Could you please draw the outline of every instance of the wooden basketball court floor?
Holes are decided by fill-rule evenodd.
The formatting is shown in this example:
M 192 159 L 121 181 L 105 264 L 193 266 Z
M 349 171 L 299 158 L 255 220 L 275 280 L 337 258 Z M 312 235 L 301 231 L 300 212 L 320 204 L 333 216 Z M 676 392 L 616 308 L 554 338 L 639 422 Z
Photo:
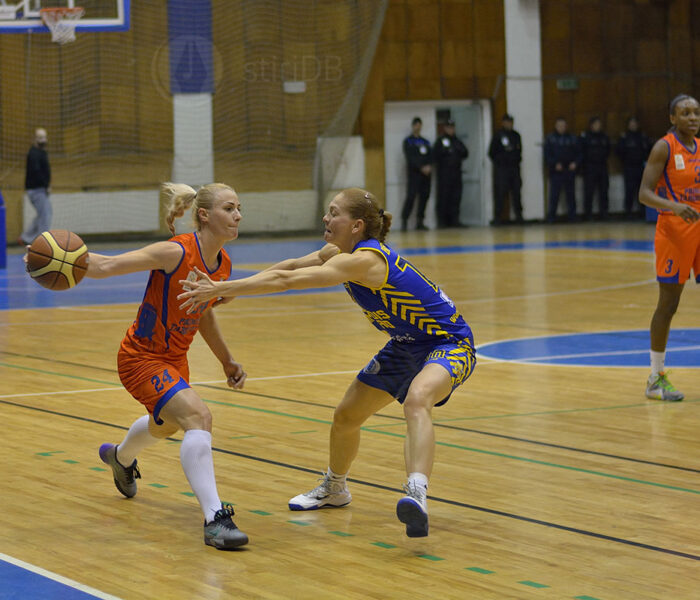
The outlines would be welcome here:
M 390 241 L 452 297 L 474 330 L 480 358 L 472 378 L 434 413 L 437 444 L 436 462 L 429 490 L 430 536 L 410 540 L 393 513 L 404 481 L 403 448 L 405 426 L 399 405 L 391 406 L 365 423 L 359 456 L 350 474 L 353 503 L 342 509 L 300 513 L 287 510 L 287 499 L 312 487 L 327 463 L 328 423 L 347 385 L 385 341 L 341 289 L 239 299 L 217 310 L 223 333 L 250 376 L 243 392 L 227 390 L 219 366 L 199 337 L 190 351 L 192 381 L 214 414 L 214 456 L 220 496 L 235 505 L 237 524 L 250 535 L 250 544 L 237 552 L 220 552 L 203 544 L 201 514 L 179 465 L 179 434 L 147 450 L 138 458 L 142 474 L 136 498 L 122 499 L 96 453 L 101 442 L 117 442 L 142 409 L 120 386 L 115 365 L 117 346 L 133 318 L 147 278 L 86 281 L 70 292 L 43 292 L 21 270 L 19 254 L 10 256 L 8 271 L 0 277 L 0 367 L 1 387 L 0 598 L 304 599 L 425 598 L 471 599 L 686 600 L 700 598 L 700 292 L 689 282 L 675 320 L 668 362 L 674 384 L 686 394 L 685 402 L 669 404 L 644 399 L 648 366 L 648 326 L 656 299 L 651 243 L 654 227 L 645 223 L 607 224 L 509 227 L 390 235 Z M 262 249 L 286 251 L 285 240 L 242 239 L 229 247 L 238 275 L 271 264 Z M 316 248 L 319 240 L 300 240 Z

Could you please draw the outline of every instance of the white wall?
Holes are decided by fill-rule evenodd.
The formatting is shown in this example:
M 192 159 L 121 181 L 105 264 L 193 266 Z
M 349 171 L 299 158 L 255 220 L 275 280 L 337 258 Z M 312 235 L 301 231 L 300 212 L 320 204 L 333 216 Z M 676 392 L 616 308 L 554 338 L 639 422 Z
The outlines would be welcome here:
M 522 136 L 523 159 L 521 166 L 521 175 L 523 180 L 522 197 L 524 217 L 528 219 L 539 219 L 544 218 L 543 137 L 541 62 L 539 0 L 504 0 L 506 63 L 506 99 L 509 113 L 513 115 L 515 121 L 514 127 Z

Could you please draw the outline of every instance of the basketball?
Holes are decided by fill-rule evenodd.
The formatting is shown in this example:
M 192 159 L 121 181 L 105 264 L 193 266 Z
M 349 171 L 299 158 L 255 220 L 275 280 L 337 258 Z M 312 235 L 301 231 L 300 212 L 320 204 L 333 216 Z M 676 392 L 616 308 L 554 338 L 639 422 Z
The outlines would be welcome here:
M 82 239 L 75 233 L 65 230 L 51 230 L 38 235 L 29 247 L 27 255 L 27 270 L 32 278 L 43 287 L 53 290 L 63 290 L 71 288 L 78 284 L 86 273 L 89 259 L 88 250 Z

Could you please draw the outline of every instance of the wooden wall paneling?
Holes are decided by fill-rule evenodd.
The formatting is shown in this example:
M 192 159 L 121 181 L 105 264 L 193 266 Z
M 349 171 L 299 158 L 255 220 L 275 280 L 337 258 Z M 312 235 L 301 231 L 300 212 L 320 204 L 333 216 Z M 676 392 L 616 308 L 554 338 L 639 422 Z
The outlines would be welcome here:
M 19 165 L 23 160 L 33 137 L 33 129 L 27 113 L 26 90 L 23 73 L 27 68 L 24 44 L 26 40 L 24 35 L 0 35 L 0 103 L 2 146 L 2 177 L 3 187 L 7 187 L 5 179 L 12 165 Z
M 383 128 L 385 88 L 384 73 L 384 54 L 383 49 L 385 42 L 381 39 L 378 44 L 376 54 L 367 82 L 358 119 L 359 125 L 359 132 L 363 137 L 364 149 L 375 148 L 383 148 L 384 141 Z
M 463 42 L 471 39 L 474 27 L 474 9 L 472 0 L 467 0 L 462 2 L 448 1 L 441 2 L 440 9 L 440 23 L 441 39 L 443 44 L 448 41 Z
M 139 14 L 144 16 L 135 23 L 132 29 L 136 56 L 147 57 L 147 60 L 133 60 L 136 73 L 136 88 L 134 92 L 137 99 L 137 116 L 139 121 L 138 136 L 138 146 L 142 151 L 167 153 L 168 158 L 172 156 L 173 140 L 172 98 L 170 93 L 169 80 L 170 75 L 167 42 L 167 23 L 166 6 L 156 3 L 141 3 L 138 8 Z M 215 42 L 215 54 L 221 59 L 220 49 Z
M 382 41 L 400 41 L 404 42 L 408 40 L 407 15 L 404 1 L 396 0 L 390 0 L 385 15 L 381 35 Z
M 382 57 L 384 74 L 387 80 L 401 79 L 406 80 L 409 75 L 409 63 L 408 52 L 409 44 L 401 41 L 387 41 L 382 42 L 378 50 L 382 52 Z
M 406 26 L 407 40 L 412 43 L 419 42 L 437 42 L 440 38 L 440 4 L 439 0 L 425 0 L 421 2 L 408 2 L 406 5 Z

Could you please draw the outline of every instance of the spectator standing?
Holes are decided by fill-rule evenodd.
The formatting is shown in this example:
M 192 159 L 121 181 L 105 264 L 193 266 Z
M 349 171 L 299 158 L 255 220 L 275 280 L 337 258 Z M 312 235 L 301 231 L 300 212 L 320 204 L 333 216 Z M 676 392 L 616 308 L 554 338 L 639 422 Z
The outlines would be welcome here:
M 412 212 L 416 196 L 418 196 L 416 230 L 428 230 L 424 224 L 425 210 L 430 195 L 432 162 L 432 155 L 430 142 L 421 136 L 422 121 L 419 117 L 415 117 L 412 122 L 412 133 L 403 140 L 403 151 L 407 161 L 408 179 L 406 196 L 402 212 L 402 231 L 407 231 L 408 220 Z
M 609 202 L 608 195 L 609 185 L 608 160 L 610 152 L 610 139 L 603 130 L 601 118 L 594 116 L 589 121 L 588 130 L 581 134 L 580 139 L 584 185 L 584 217 L 587 221 L 592 219 L 593 205 L 594 196 L 597 194 L 599 206 L 599 218 L 605 221 L 608 217 L 608 206 Z
M 26 163 L 25 184 L 26 193 L 36 212 L 36 216 L 28 227 L 27 226 L 18 239 L 18 245 L 30 244 L 39 234 L 50 229 L 52 214 L 52 208 L 49 196 L 50 191 L 51 173 L 48 155 L 46 148 L 48 140 L 46 129 L 38 128 L 35 132 L 35 139 L 27 155 Z
M 501 128 L 495 132 L 490 144 L 488 154 L 494 165 L 494 199 L 495 213 L 493 221 L 493 225 L 500 225 L 506 195 L 510 194 L 511 207 L 514 211 L 517 223 L 523 223 L 521 197 L 521 188 L 522 182 L 520 172 L 520 165 L 522 158 L 521 136 L 514 128 L 514 118 L 508 114 L 504 114 L 501 121 Z
M 546 137 L 544 148 L 544 158 L 549 170 L 549 204 L 547 214 L 547 221 L 552 224 L 556 218 L 558 202 L 562 187 L 564 188 L 568 206 L 568 221 L 576 221 L 575 180 L 576 171 L 581 161 L 580 147 L 576 136 L 569 133 L 566 120 L 562 117 L 558 117 L 555 122 L 555 130 Z
M 461 227 L 459 216 L 463 188 L 461 164 L 468 156 L 468 150 L 464 144 L 455 134 L 455 122 L 450 119 L 445 122 L 443 135 L 436 140 L 433 150 L 433 154 L 436 166 L 437 184 L 437 197 L 436 210 L 438 227 Z
M 627 121 L 627 129 L 620 137 L 616 146 L 616 152 L 622 164 L 624 180 L 624 203 L 625 215 L 629 218 L 636 216 L 644 217 L 645 207 L 637 201 L 644 168 L 652 146 L 652 140 L 639 129 L 639 122 L 635 116 L 630 116 Z

